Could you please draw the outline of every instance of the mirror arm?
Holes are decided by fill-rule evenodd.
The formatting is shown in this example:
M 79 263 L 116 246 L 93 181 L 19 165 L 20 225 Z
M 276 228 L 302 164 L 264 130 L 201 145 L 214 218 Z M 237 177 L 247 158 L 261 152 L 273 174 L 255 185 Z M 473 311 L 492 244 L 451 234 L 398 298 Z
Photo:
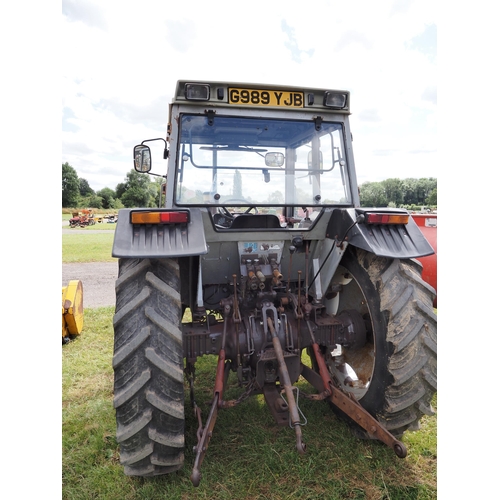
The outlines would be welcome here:
M 156 138 L 154 139 L 145 140 L 140 144 L 143 145 L 145 144 L 143 143 L 150 142 L 160 140 L 164 142 L 165 144 L 163 155 L 163 159 L 167 159 L 169 154 L 169 150 L 167 148 L 167 143 L 165 139 L 161 138 Z

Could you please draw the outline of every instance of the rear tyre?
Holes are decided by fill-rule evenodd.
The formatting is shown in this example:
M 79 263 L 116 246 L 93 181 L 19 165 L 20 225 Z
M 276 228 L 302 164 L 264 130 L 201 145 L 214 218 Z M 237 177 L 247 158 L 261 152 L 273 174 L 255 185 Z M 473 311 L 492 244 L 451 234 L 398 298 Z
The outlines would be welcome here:
M 367 343 L 361 347 L 342 348 L 342 354 L 325 349 L 325 357 L 330 371 L 340 383 L 343 390 L 352 393 L 362 406 L 396 437 L 401 437 L 405 430 L 418 430 L 421 416 L 434 414 L 431 401 L 437 389 L 437 320 L 433 309 L 434 289 L 421 279 L 422 266 L 417 260 L 402 260 L 379 257 L 354 247 L 349 247 L 332 281 L 342 285 L 342 290 L 339 294 L 338 312 L 356 310 L 362 314 L 367 331 Z M 366 438 L 366 433 L 354 424 L 355 433 Z
M 179 265 L 176 259 L 120 259 L 118 278 L 116 282 L 116 308 L 114 318 L 114 406 L 116 410 L 117 437 L 120 447 L 120 459 L 126 475 L 149 476 L 170 473 L 182 467 L 184 460 L 184 404 L 182 335 L 179 328 L 181 321 L 181 311 Z

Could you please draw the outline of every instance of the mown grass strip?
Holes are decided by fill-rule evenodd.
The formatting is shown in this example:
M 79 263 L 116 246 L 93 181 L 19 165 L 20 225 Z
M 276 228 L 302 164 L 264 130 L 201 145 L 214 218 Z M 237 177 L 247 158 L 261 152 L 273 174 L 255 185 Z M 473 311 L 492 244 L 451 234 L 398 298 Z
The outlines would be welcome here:
M 109 262 L 115 260 L 111 255 L 114 233 L 90 233 L 86 234 L 82 233 L 77 233 L 73 234 L 62 234 L 62 259 L 63 263 L 78 262 Z

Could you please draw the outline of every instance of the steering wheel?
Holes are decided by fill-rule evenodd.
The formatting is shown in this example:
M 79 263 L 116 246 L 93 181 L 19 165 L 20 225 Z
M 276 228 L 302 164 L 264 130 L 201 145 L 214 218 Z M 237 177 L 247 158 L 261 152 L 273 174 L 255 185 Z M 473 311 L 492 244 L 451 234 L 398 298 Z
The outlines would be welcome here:
M 225 205 L 232 203 L 230 202 L 250 204 L 249 203 L 249 201 L 242 198 L 234 198 L 232 199 L 223 200 Z M 228 211 L 226 207 L 224 206 L 220 206 L 219 208 L 223 211 L 224 215 L 225 215 L 233 219 L 234 219 L 234 214 Z M 259 214 L 257 207 L 253 205 L 252 204 L 244 213 L 244 214 L 248 214 L 252 211 L 250 210 L 255 210 L 255 214 Z

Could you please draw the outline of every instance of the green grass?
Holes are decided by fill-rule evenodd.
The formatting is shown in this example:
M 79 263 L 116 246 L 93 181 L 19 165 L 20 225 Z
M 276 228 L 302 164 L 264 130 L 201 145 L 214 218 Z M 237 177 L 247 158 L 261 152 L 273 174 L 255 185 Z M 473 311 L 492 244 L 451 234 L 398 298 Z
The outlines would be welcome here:
M 81 336 L 62 348 L 63 386 L 63 464 L 63 498 L 68 500 L 113 499 L 121 500 L 162 498 L 187 500 L 206 499 L 333 499 L 425 500 L 437 498 L 437 461 L 436 416 L 423 418 L 420 432 L 405 434 L 403 441 L 408 449 L 407 459 L 398 459 L 391 450 L 377 442 L 359 440 L 351 435 L 346 425 L 337 419 L 326 403 L 300 399 L 300 406 L 309 421 L 303 428 L 303 439 L 307 446 L 307 453 L 301 457 L 295 450 L 295 433 L 289 428 L 276 426 L 261 396 L 251 398 L 235 407 L 220 411 L 209 448 L 202 466 L 202 481 L 198 488 L 193 487 L 190 480 L 197 424 L 188 401 L 186 405 L 186 447 L 184 468 L 174 474 L 152 478 L 133 478 L 125 476 L 120 464 L 112 400 L 113 384 L 112 358 L 113 342 L 112 318 L 113 308 L 85 309 L 85 325 Z M 216 358 L 203 356 L 197 362 L 196 398 L 206 420 L 214 381 Z M 228 399 L 240 394 L 235 381 L 231 376 L 227 395 Z M 298 386 L 307 391 L 306 382 L 299 382 Z
M 115 260 L 111 255 L 114 233 L 90 233 L 86 234 L 81 232 L 73 234 L 62 234 L 62 259 L 63 263 L 78 262 L 107 262 Z

